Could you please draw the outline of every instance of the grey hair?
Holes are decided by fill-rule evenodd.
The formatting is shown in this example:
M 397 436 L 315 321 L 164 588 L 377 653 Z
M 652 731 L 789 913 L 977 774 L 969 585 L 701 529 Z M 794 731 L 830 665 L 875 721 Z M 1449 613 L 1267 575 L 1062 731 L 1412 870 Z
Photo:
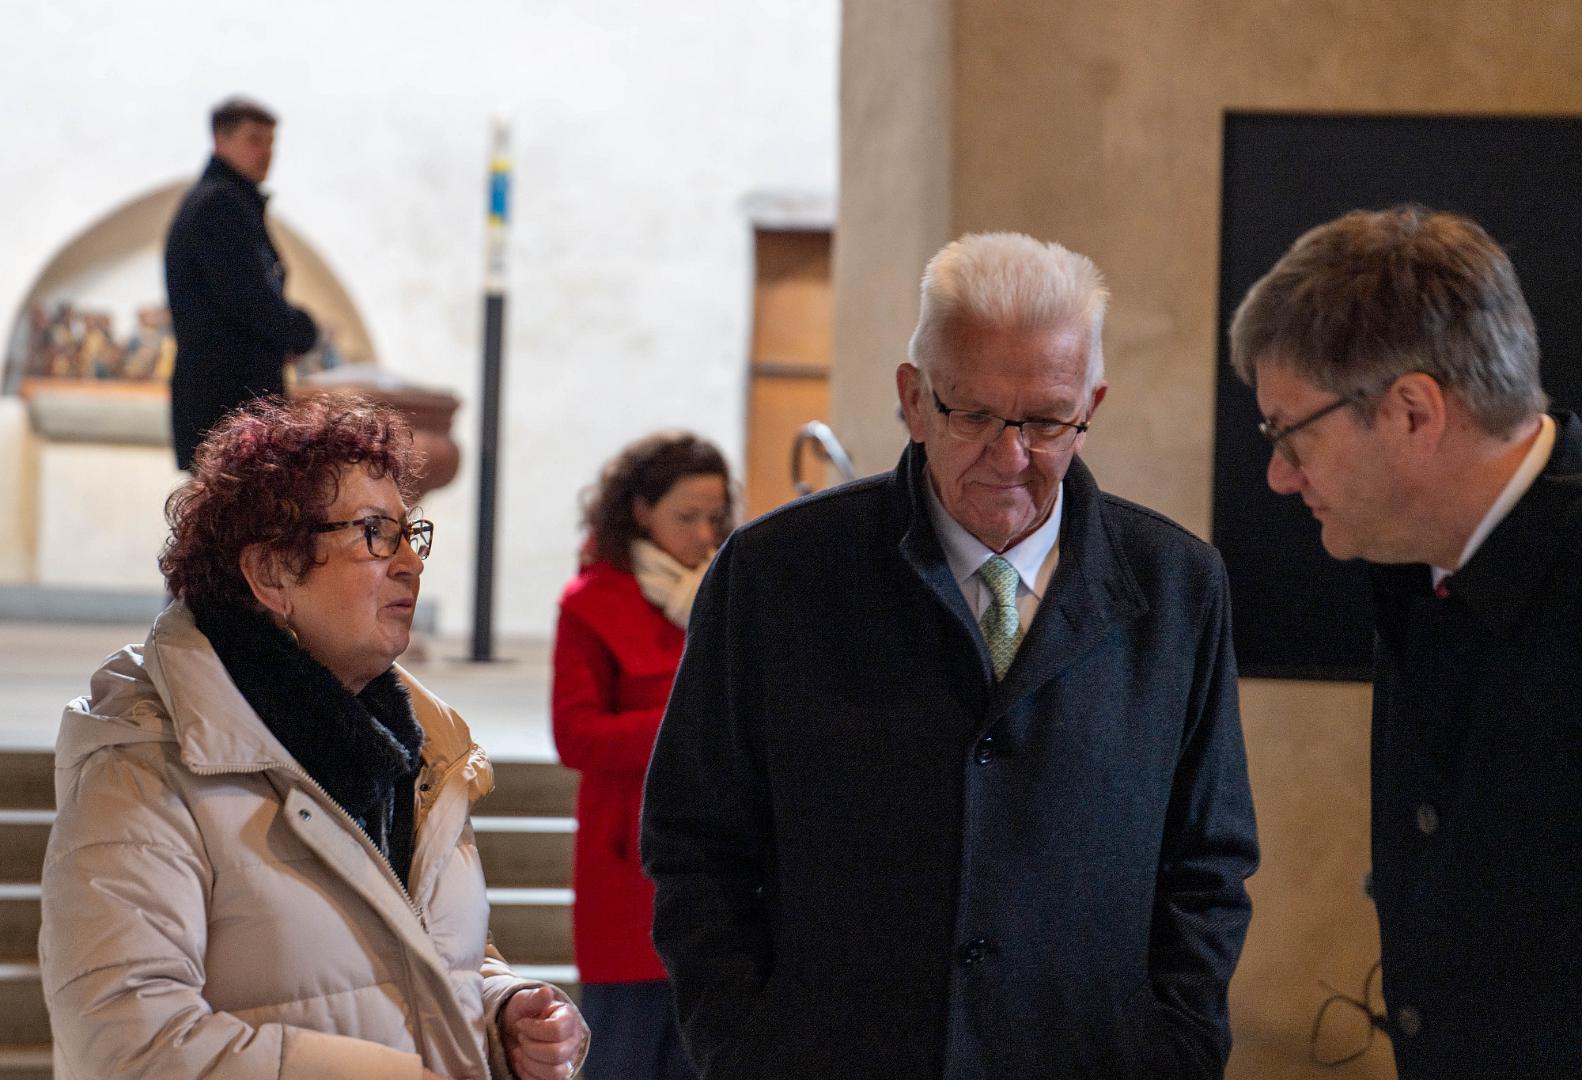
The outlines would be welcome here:
M 1406 204 L 1383 211 L 1355 211 L 1306 232 L 1242 300 L 1229 327 L 1232 366 L 1242 381 L 1255 386 L 1258 364 L 1277 364 L 1327 391 L 1368 397 L 1409 371 L 1427 373 L 1463 402 L 1483 431 L 1503 437 L 1549 404 L 1539 379 L 1539 354 L 1535 324 L 1508 256 L 1483 229 L 1467 217 Z
M 948 330 L 964 325 L 1024 332 L 1058 331 L 1086 324 L 1089 335 L 1085 390 L 1089 395 L 1103 378 L 1102 326 L 1109 293 L 1093 261 L 1056 243 L 1046 243 L 1017 232 L 969 233 L 941 249 L 929 262 L 922 278 L 920 317 L 909 343 L 909 358 L 927 374 L 940 357 Z

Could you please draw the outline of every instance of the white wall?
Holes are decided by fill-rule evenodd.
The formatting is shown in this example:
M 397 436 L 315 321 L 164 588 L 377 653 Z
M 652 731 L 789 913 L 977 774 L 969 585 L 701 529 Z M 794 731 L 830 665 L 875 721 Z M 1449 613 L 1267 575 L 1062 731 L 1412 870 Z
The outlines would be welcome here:
M 741 462 L 752 244 L 737 202 L 757 188 L 832 191 L 835 183 L 838 0 L 693 0 L 674 6 L 627 0 L 461 0 L 443 9 L 413 0 L 188 3 L 0 0 L 6 43 L 0 77 L 7 143 L 0 165 L 6 241 L 0 248 L 0 332 L 5 332 L 39 270 L 75 232 L 127 199 L 197 172 L 207 152 L 206 109 L 229 92 L 248 92 L 280 113 L 272 205 L 333 266 L 364 315 L 383 366 L 411 380 L 451 389 L 466 401 L 457 423 L 464 473 L 425 505 L 440 528 L 424 591 L 439 600 L 445 630 L 469 626 L 484 191 L 489 116 L 498 111 L 514 123 L 516 168 L 497 607 L 498 628 L 509 634 L 549 631 L 557 592 L 575 564 L 577 492 L 621 443 L 658 426 L 689 426 L 720 442 L 734 462 Z

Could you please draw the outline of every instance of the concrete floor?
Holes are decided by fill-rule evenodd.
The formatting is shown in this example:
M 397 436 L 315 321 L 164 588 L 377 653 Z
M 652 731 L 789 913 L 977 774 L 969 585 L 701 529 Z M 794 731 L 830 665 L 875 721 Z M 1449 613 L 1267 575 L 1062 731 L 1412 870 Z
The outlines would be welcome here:
M 549 644 L 541 640 L 513 640 L 498 643 L 494 652 L 504 660 L 481 665 L 462 659 L 469 651 L 466 642 L 441 639 L 420 639 L 401 661 L 423 684 L 458 710 L 470 726 L 476 740 L 495 759 L 505 761 L 555 761 L 548 723 Z M 147 626 L 0 621 L 0 749 L 52 749 L 63 705 L 86 691 L 89 677 L 104 657 L 129 642 L 142 642 Z

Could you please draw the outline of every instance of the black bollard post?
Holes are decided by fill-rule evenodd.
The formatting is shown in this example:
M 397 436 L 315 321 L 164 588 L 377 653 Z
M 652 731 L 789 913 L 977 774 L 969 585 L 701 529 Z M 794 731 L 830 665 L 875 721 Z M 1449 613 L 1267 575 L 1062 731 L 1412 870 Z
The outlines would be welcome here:
M 481 392 L 479 455 L 479 491 L 476 536 L 474 622 L 470 660 L 477 662 L 492 662 L 496 499 L 498 478 L 500 397 L 503 363 L 506 251 L 510 185 L 509 130 L 503 119 L 495 121 L 490 165 L 488 239 L 485 285 L 483 364 Z

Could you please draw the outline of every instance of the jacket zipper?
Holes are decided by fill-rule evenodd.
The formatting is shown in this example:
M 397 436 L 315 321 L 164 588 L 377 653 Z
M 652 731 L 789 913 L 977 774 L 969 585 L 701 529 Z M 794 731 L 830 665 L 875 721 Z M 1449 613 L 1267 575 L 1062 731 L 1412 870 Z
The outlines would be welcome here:
M 367 833 L 345 809 L 329 795 L 326 789 L 300 767 L 287 766 L 286 771 L 298 776 L 310 783 L 340 815 L 347 822 L 351 824 L 358 834 L 365 838 L 385 869 L 389 879 L 396 887 L 407 904 L 417 918 L 423 930 L 427 934 L 426 914 L 423 908 L 414 901 L 407 888 L 401 881 L 388 857 L 375 846 Z M 416 823 L 414 822 L 414 840 L 416 832 Z
M 271 769 L 279 769 L 303 780 L 323 797 L 323 801 L 331 807 L 364 838 L 386 872 L 388 880 L 394 885 L 418 920 L 425 933 L 428 931 L 425 911 L 414 900 L 394 869 L 387 856 L 374 845 L 364 829 L 356 821 L 327 791 L 320 783 L 299 766 L 282 763 L 249 769 L 188 767 L 194 774 L 208 776 L 267 771 Z
M 413 899 L 407 889 L 401 882 L 388 858 L 372 842 L 353 817 L 330 796 L 325 788 L 302 768 L 293 764 L 278 763 L 256 768 L 208 768 L 187 766 L 194 774 L 206 776 L 260 772 L 278 769 L 300 778 L 323 796 L 323 801 L 329 805 L 367 841 L 367 846 L 378 856 L 378 860 L 385 870 L 389 881 L 395 886 L 419 922 L 426 935 L 428 930 L 424 911 Z M 425 1042 L 421 1010 L 415 1007 L 411 1011 L 414 1040 L 420 1054 Z M 412 1000 L 417 1001 L 415 981 L 407 951 L 404 947 L 400 952 L 401 963 L 406 972 Z
M 258 772 L 279 769 L 303 780 L 323 797 L 323 801 L 329 805 L 367 841 L 367 845 L 378 857 L 379 863 L 384 867 L 388 879 L 397 889 L 419 922 L 426 935 L 428 931 L 425 912 L 415 901 L 402 883 L 391 862 L 372 842 L 365 831 L 348 812 L 332 797 L 322 785 L 297 764 L 277 763 L 253 768 L 211 768 L 188 766 L 189 770 L 197 775 L 209 776 Z M 454 771 L 467 763 L 480 748 L 474 741 L 464 753 L 457 758 L 434 783 L 435 796 Z M 413 1009 L 414 1039 L 419 1047 L 424 1046 L 423 1023 L 419 1010 Z M 409 957 L 403 948 L 401 958 L 409 983 L 414 981 Z M 417 822 L 414 814 L 414 838 L 417 830 Z

